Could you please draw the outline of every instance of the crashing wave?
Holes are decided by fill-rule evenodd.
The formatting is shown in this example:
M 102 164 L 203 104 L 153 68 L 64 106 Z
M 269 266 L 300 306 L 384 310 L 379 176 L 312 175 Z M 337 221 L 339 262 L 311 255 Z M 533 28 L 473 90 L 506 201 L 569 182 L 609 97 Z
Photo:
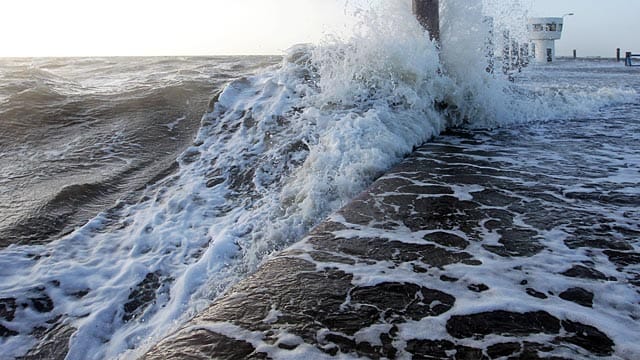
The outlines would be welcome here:
M 77 331 L 70 341 L 68 358 L 112 358 L 130 355 L 129 349 L 141 349 L 176 328 L 239 279 L 255 269 L 264 258 L 301 238 L 312 227 L 367 187 L 373 180 L 422 143 L 450 127 L 493 127 L 535 120 L 550 120 L 592 112 L 605 105 L 638 99 L 632 90 L 534 88 L 513 83 L 499 75 L 486 72 L 484 37 L 475 35 L 474 25 L 463 31 L 445 25 L 462 11 L 481 11 L 467 1 L 454 3 L 444 10 L 443 49 L 438 49 L 402 3 L 385 4 L 376 10 L 362 13 L 362 20 L 349 41 L 329 40 L 318 46 L 302 45 L 289 49 L 280 68 L 232 82 L 217 98 L 210 112 L 205 115 L 195 143 L 180 156 L 178 173 L 147 188 L 140 203 L 116 207 L 111 213 L 101 214 L 71 235 L 41 248 L 13 247 L 2 258 L 17 265 L 15 272 L 2 274 L 8 284 L 33 283 L 52 284 L 42 290 L 56 307 L 49 312 L 20 317 L 20 335 L 12 338 L 10 345 L 16 355 L 33 345 L 32 330 L 51 321 L 61 321 Z M 48 256 L 33 258 L 34 251 Z M 26 297 L 32 289 L 23 289 Z

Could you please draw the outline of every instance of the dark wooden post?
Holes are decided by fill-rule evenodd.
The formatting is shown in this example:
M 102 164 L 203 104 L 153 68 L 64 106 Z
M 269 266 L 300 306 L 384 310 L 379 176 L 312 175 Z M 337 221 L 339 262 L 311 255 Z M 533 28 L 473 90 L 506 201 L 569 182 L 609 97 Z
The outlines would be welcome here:
M 577 59 L 577 51 L 575 48 L 573 51 L 573 58 L 576 59 Z
M 617 48 L 616 53 L 616 57 L 618 62 L 622 61 L 621 60 L 621 49 L 619 48 Z
M 429 32 L 431 39 L 439 42 L 440 38 L 439 4 L 439 0 L 413 0 L 413 12 L 422 26 Z
M 632 66 L 632 53 L 630 52 L 626 52 L 625 57 L 625 65 L 628 66 Z

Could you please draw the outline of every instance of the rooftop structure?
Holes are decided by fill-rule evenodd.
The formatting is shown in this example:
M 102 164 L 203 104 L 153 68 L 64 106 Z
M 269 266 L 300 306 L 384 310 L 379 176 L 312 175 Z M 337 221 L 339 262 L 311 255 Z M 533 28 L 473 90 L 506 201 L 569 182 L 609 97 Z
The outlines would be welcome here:
M 563 31 L 563 17 L 542 17 L 540 18 L 530 18 L 528 22 L 529 38 L 532 42 L 534 47 L 533 51 L 535 59 L 537 63 L 547 63 L 555 61 L 555 41 L 560 39 Z

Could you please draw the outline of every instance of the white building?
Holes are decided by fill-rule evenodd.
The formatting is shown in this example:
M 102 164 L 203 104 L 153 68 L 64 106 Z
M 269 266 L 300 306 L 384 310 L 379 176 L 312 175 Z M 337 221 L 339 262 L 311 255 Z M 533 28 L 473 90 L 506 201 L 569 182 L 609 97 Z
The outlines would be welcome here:
M 544 17 L 542 18 L 530 18 L 528 22 L 529 37 L 533 45 L 533 52 L 537 63 L 546 63 L 555 61 L 555 41 L 560 39 L 563 31 L 563 17 Z

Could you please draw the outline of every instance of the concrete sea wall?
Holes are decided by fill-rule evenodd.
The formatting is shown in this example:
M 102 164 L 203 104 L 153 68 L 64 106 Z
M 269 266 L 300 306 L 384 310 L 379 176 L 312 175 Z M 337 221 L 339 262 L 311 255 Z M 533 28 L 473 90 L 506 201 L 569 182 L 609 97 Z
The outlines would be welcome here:
M 145 359 L 184 359 L 347 358 L 452 358 L 459 359 L 528 358 L 589 358 L 624 353 L 624 345 L 614 341 L 620 334 L 609 334 L 594 320 L 603 316 L 599 306 L 617 301 L 614 294 L 609 300 L 603 289 L 615 287 L 638 295 L 638 277 L 632 281 L 640 256 L 626 239 L 634 239 L 640 234 L 635 228 L 609 227 L 608 237 L 595 224 L 611 224 L 615 219 L 589 207 L 567 206 L 566 199 L 579 197 L 563 191 L 564 181 L 540 167 L 531 173 L 496 159 L 506 154 L 482 149 L 482 139 L 472 135 L 466 140 L 458 134 L 453 142 L 432 142 L 417 150 L 342 209 L 318 226 L 302 241 L 266 262 L 256 273 L 240 283 L 191 322 L 148 352 Z M 639 199 L 618 199 L 621 209 Z M 591 253 L 595 261 L 583 261 L 579 256 Z M 622 321 L 634 322 L 633 315 L 621 314 Z M 553 238 L 561 228 L 564 236 Z

